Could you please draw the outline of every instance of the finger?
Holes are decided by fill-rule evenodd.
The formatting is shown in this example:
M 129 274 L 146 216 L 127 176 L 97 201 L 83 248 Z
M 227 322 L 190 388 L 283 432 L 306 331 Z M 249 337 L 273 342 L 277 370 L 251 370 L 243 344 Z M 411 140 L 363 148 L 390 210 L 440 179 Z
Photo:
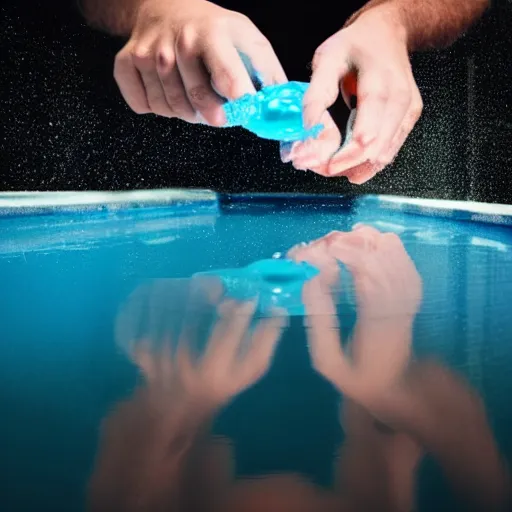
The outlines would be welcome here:
M 372 160 L 380 149 L 374 143 L 380 133 L 389 95 L 388 82 L 383 80 L 382 72 L 375 71 L 368 71 L 359 69 L 357 88 L 358 95 L 357 100 L 357 113 L 354 124 L 351 140 L 332 157 L 329 167 L 329 175 L 337 176 L 345 173 L 351 169 L 356 168 L 368 162 L 375 164 Z M 366 166 L 364 174 L 366 182 L 370 173 L 370 168 Z M 374 168 L 371 172 L 376 173 L 378 168 Z
M 191 123 L 197 123 L 198 119 L 195 111 L 188 99 L 177 65 L 173 45 L 160 46 L 157 53 L 156 60 L 157 73 L 163 90 L 166 102 L 173 115 Z
M 155 53 L 150 45 L 140 41 L 133 49 L 132 54 L 132 60 L 135 67 L 138 71 L 142 80 L 146 93 L 147 102 L 151 111 L 155 114 L 166 117 L 173 117 L 173 114 L 166 101 L 165 94 L 156 69 Z
M 275 316 L 260 321 L 254 330 L 250 343 L 250 349 L 247 351 L 242 368 L 242 373 L 246 375 L 244 379 L 248 384 L 261 378 L 268 371 L 278 342 L 282 335 L 283 331 L 287 326 L 288 319 L 284 312 L 273 312 Z
M 220 278 L 208 276 L 201 276 L 190 279 L 188 293 L 177 298 L 186 301 L 182 318 L 180 318 L 181 324 L 177 345 L 179 354 L 191 354 L 196 358 L 204 349 L 201 343 L 205 324 L 209 324 L 211 318 L 211 314 L 218 305 L 224 291 Z
M 325 167 L 326 165 L 339 148 L 341 143 L 341 135 L 339 130 L 329 113 L 325 112 L 320 122 L 325 127 L 316 139 L 311 138 L 298 144 L 293 148 L 292 161 L 293 165 L 301 168 L 305 168 L 313 170 Z
M 333 176 L 345 176 L 351 184 L 361 185 L 373 178 L 383 168 L 380 166 L 367 161 L 346 170 L 343 166 L 338 166 L 335 162 L 331 162 L 329 168 L 329 174 Z
M 239 349 L 245 336 L 248 331 L 258 301 L 245 302 L 240 304 L 233 301 L 225 301 L 219 308 L 220 318 L 213 330 L 203 359 L 215 361 L 222 360 L 228 365 L 235 360 Z
M 176 42 L 175 47 L 176 60 L 181 78 L 189 101 L 194 110 L 198 113 L 205 122 L 213 126 L 223 126 L 226 122 L 225 115 L 222 107 L 225 101 L 213 88 L 209 74 L 202 59 L 202 50 L 197 35 L 188 32 L 184 30 Z
M 146 114 L 152 112 L 147 100 L 146 91 L 142 79 L 132 60 L 131 50 L 129 46 L 125 46 L 116 56 L 114 66 L 114 77 L 119 88 L 123 98 L 131 109 L 138 114 Z
M 384 235 L 380 231 L 375 228 L 371 226 L 360 224 L 356 224 L 353 229 L 352 232 L 353 237 L 348 237 L 344 240 L 346 244 L 350 239 L 359 238 L 363 238 L 363 247 L 365 251 L 376 251 L 380 246 Z
M 377 139 L 374 143 L 372 148 L 368 152 L 368 156 L 371 162 L 384 167 L 390 162 L 384 162 L 379 158 L 385 150 L 387 151 L 403 124 L 411 104 L 411 92 L 407 83 L 400 85 L 399 80 L 394 80 L 389 87 L 389 98 L 381 122 L 381 127 Z
M 190 295 L 192 304 L 198 304 L 202 307 L 209 306 L 219 306 L 225 291 L 224 283 L 220 277 L 216 276 L 207 276 L 201 275 L 199 276 L 194 276 L 191 281 L 191 290 Z
M 335 240 L 330 243 L 328 251 L 331 255 L 346 266 L 352 274 L 355 271 L 363 269 L 365 264 L 364 252 L 366 247 L 366 242 L 363 237 L 359 237 L 353 233 L 352 236 L 348 236 L 340 240 Z
M 148 384 L 152 385 L 156 383 L 158 376 L 158 372 L 150 342 L 146 340 L 139 340 L 135 345 L 132 353 L 131 358 L 143 375 Z
M 328 175 L 332 177 L 344 176 L 347 173 L 352 169 L 364 164 L 368 163 L 368 158 L 366 157 L 365 148 L 352 138 L 337 152 L 332 157 L 328 163 Z
M 352 231 L 353 232 L 364 235 L 377 237 L 382 235 L 382 233 L 377 229 L 372 226 L 360 223 L 358 223 L 353 226 Z
M 219 95 L 228 100 L 232 100 L 237 99 L 247 94 L 255 94 L 256 91 L 249 72 L 246 68 L 239 53 L 233 44 L 230 38 L 226 37 L 218 37 L 212 42 L 204 47 L 203 54 L 204 62 L 209 72 L 215 89 Z
M 350 369 L 342 350 L 336 311 L 332 297 L 325 290 L 319 280 L 314 279 L 304 285 L 304 302 L 306 310 L 305 322 L 307 329 L 308 345 L 313 368 L 330 381 L 337 384 L 346 377 Z
M 304 123 L 307 128 L 311 128 L 319 124 L 326 110 L 334 104 L 339 94 L 339 86 L 340 78 L 350 71 L 350 67 L 348 61 L 340 51 L 335 51 L 336 47 L 336 43 L 334 39 L 329 39 L 319 47 L 315 53 L 312 63 L 312 77 L 304 98 Z
M 396 157 L 405 142 L 414 128 L 420 117 L 423 109 L 423 102 L 415 83 L 414 84 L 415 92 L 414 94 L 415 98 L 412 103 L 399 130 L 395 135 L 393 140 L 386 151 L 386 148 L 378 158 L 379 162 L 383 165 L 390 165 Z
M 317 268 L 320 272 L 321 282 L 325 285 L 327 290 L 338 282 L 339 278 L 339 268 L 336 261 L 329 252 L 327 246 L 327 240 L 321 239 L 304 246 L 298 246 L 291 249 L 287 256 L 297 262 L 307 262 Z
M 383 73 L 377 70 L 372 69 L 370 70 L 360 69 L 358 75 L 358 84 L 357 113 L 353 130 L 352 139 L 357 142 L 366 150 L 370 143 L 376 140 L 380 133 L 389 98 L 391 93 L 390 88 L 389 81 Z
M 158 357 L 159 365 L 159 377 L 164 385 L 169 385 L 172 381 L 174 371 L 174 367 L 172 353 L 171 343 L 170 339 L 165 340 L 162 346 L 161 351 Z
M 247 26 L 238 23 L 232 36 L 238 50 L 242 54 L 242 58 L 245 62 L 245 66 L 248 70 L 250 75 L 257 80 L 260 86 L 279 84 L 287 82 L 286 74 L 271 44 L 252 23 Z

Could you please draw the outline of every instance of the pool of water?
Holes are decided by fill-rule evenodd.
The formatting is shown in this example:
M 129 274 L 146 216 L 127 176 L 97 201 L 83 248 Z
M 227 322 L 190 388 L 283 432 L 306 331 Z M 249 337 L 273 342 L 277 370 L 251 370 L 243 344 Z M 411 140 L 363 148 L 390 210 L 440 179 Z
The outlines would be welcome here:
M 512 207 L 415 200 L 389 197 L 221 196 L 208 192 L 161 191 L 124 194 L 0 194 L 0 508 L 2 512 L 106 510 L 113 511 L 286 510 L 363 510 L 357 501 L 362 489 L 381 503 L 364 509 L 409 512 L 407 497 L 386 508 L 382 496 L 408 494 L 402 488 L 413 489 L 415 511 L 469 510 L 467 503 L 478 504 L 476 510 L 506 510 L 495 484 L 501 475 L 486 469 L 494 443 L 505 464 L 512 456 L 512 313 Z M 291 317 L 274 351 L 268 369 L 215 409 L 205 413 L 202 403 L 181 405 L 180 386 L 161 384 L 156 407 L 144 393 L 144 381 L 134 355 L 138 342 L 147 348 L 171 326 L 183 321 L 191 275 L 218 269 L 241 268 L 337 230 L 350 231 L 357 222 L 399 235 L 423 282 L 423 301 L 414 322 L 411 366 L 431 359 L 445 369 L 439 377 L 452 391 L 451 375 L 460 375 L 467 383 L 451 404 L 448 391 L 431 410 L 436 419 L 429 428 L 440 432 L 440 443 L 425 439 L 412 428 L 386 430 L 385 420 L 355 405 L 313 366 L 302 316 Z M 396 490 L 385 464 L 415 451 L 397 447 L 402 435 L 411 437 L 422 453 Z M 358 310 L 350 288 L 338 305 L 344 339 L 350 337 Z M 462 405 L 476 393 L 486 407 L 468 412 Z M 230 495 L 229 504 L 217 509 L 208 495 Z M 234 377 L 222 381 L 236 387 L 237 376 L 231 365 L 220 366 Z M 165 364 L 162 353 L 149 350 L 152 365 Z M 490 431 L 480 439 L 479 429 L 487 420 Z M 372 420 L 353 421 L 360 413 Z M 209 352 L 205 342 L 197 350 Z

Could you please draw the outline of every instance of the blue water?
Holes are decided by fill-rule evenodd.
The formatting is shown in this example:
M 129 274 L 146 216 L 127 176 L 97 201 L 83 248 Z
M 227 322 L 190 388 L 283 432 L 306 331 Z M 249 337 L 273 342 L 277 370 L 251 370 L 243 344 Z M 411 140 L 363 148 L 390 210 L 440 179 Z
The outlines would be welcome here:
M 219 211 L 205 209 L 176 214 L 172 207 L 145 208 L 112 212 L 53 213 L 49 215 L 24 215 L 0 218 L 0 445 L 0 511 L 7 512 L 46 510 L 71 512 L 85 510 L 89 483 L 99 449 L 98 442 L 102 423 L 120 401 L 131 397 L 140 380 L 137 371 L 115 339 L 120 309 L 135 290 L 164 288 L 164 293 L 150 305 L 142 301 L 140 309 L 155 307 L 162 310 L 160 323 L 176 294 L 164 294 L 168 285 L 199 272 L 240 267 L 337 230 L 348 231 L 358 221 L 399 234 L 424 283 L 424 300 L 414 328 L 415 358 L 433 357 L 464 375 L 483 400 L 502 455 L 510 462 L 512 455 L 512 317 L 509 306 L 512 295 L 512 230 L 506 227 L 425 216 L 375 208 L 357 208 L 349 201 L 301 201 L 274 202 L 226 201 Z M 338 415 L 343 397 L 311 368 L 301 317 L 294 317 L 278 346 L 269 373 L 253 387 L 238 396 L 216 416 L 211 431 L 232 441 L 236 479 L 275 474 L 298 474 L 325 490 L 333 487 L 335 457 L 346 436 Z M 419 511 L 462 510 L 435 460 L 427 455 L 418 471 L 416 501 Z M 349 331 L 354 324 L 355 308 L 349 297 L 340 312 L 344 319 L 343 328 Z M 134 325 L 138 313 L 132 309 Z

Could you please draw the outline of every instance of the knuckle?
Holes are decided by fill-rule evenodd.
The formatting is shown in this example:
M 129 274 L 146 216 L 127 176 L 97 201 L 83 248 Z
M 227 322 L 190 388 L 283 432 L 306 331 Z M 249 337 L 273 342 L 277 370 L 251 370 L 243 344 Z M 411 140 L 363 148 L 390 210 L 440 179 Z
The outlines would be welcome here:
M 139 68 L 146 69 L 154 65 L 153 51 L 149 47 L 142 45 L 135 45 L 131 51 L 131 56 L 135 66 Z
M 174 53 L 170 48 L 160 48 L 156 54 L 157 70 L 160 76 L 164 76 L 168 75 L 175 67 L 176 61 Z
M 251 26 L 255 26 L 254 25 L 251 19 L 246 15 L 242 13 L 236 13 L 237 20 L 242 23 L 244 23 Z
M 325 59 L 327 54 L 327 50 L 325 46 L 321 44 L 317 49 L 314 54 L 313 57 L 311 64 L 311 68 L 314 73 L 323 63 Z
M 258 35 L 254 38 L 252 43 L 254 47 L 258 50 L 262 52 L 269 53 L 274 53 L 274 50 L 272 45 L 270 41 L 262 34 L 258 31 Z
M 223 33 L 226 31 L 229 21 L 226 16 L 217 16 L 206 19 L 203 23 L 201 31 L 202 32 L 211 37 L 214 37 L 216 34 Z
M 176 47 L 178 52 L 183 55 L 188 56 L 195 56 L 198 52 L 198 32 L 197 28 L 193 25 L 189 25 L 184 26 L 180 31 L 177 38 L 176 43 Z
M 389 98 L 389 91 L 384 87 L 380 85 L 372 85 L 360 91 L 360 97 L 361 101 L 371 100 L 379 102 L 387 102 Z

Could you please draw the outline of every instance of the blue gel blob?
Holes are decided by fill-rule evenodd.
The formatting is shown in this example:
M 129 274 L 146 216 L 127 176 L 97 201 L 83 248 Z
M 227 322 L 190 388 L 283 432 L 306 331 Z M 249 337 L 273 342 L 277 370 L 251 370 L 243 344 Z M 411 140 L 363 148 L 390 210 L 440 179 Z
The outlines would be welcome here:
M 304 284 L 319 273 L 318 269 L 305 262 L 297 263 L 288 259 L 266 259 L 251 264 L 245 268 L 237 269 L 226 269 L 196 274 L 202 276 L 206 275 L 218 277 L 222 281 L 225 291 L 225 297 L 240 301 L 247 301 L 258 297 L 258 303 L 257 310 L 260 315 L 271 314 L 273 308 L 285 309 L 290 316 L 305 315 L 302 299 L 302 289 Z
M 261 138 L 286 142 L 302 141 L 311 138 L 316 138 L 323 129 L 323 125 L 317 125 L 310 129 L 305 128 L 303 122 L 303 99 L 309 84 L 301 82 L 289 82 L 284 84 L 266 86 L 254 95 L 247 94 L 236 100 L 228 102 L 223 106 L 227 121 L 226 127 L 241 126 L 252 132 Z

